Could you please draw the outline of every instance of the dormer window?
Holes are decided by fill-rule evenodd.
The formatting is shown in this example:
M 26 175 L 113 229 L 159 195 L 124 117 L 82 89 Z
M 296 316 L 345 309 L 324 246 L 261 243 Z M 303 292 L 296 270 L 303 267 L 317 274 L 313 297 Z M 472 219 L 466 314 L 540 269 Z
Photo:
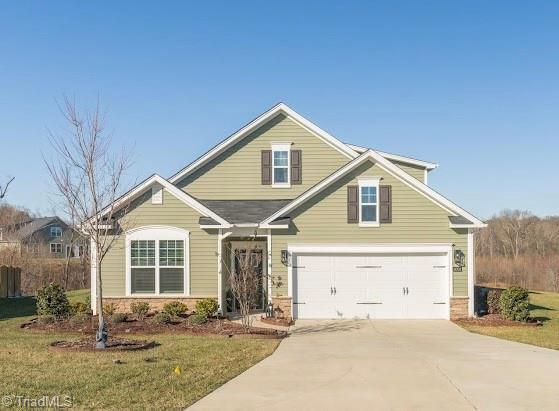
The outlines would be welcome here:
M 272 143 L 272 187 L 290 187 L 290 153 L 291 143 Z
M 58 226 L 51 226 L 50 229 L 50 237 L 61 237 L 62 235 L 62 228 Z

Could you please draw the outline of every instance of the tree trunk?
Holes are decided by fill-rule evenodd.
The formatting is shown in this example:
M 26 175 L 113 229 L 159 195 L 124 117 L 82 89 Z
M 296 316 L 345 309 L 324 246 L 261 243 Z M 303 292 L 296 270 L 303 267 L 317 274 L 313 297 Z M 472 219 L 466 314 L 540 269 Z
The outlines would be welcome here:
M 104 320 L 103 305 L 102 285 L 101 266 L 101 257 L 99 251 L 97 247 L 96 254 L 96 262 L 97 260 L 96 269 L 96 301 L 98 317 L 98 328 L 96 338 L 96 349 L 105 349 L 108 336 L 106 325 Z

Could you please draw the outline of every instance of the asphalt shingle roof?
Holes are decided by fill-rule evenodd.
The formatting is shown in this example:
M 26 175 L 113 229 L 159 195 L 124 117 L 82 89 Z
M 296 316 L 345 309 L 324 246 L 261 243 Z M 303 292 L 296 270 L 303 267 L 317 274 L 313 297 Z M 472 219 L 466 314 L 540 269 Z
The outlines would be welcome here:
M 230 223 L 234 224 L 253 223 L 259 223 L 279 210 L 293 200 L 198 200 L 205 206 Z M 206 224 L 214 224 L 208 221 Z

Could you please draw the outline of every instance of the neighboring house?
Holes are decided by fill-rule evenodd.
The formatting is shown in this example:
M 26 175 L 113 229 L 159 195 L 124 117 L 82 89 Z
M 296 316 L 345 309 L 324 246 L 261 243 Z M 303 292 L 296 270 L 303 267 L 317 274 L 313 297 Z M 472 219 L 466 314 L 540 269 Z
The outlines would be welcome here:
M 473 315 L 474 256 L 473 231 L 485 223 L 427 186 L 427 175 L 437 164 L 343 143 L 285 105 L 278 104 L 212 148 L 202 156 L 168 179 L 153 175 L 118 200 L 116 206 L 126 208 L 134 226 L 122 233 L 104 259 L 102 270 L 104 299 L 127 309 L 136 299 L 147 299 L 155 308 L 167 301 L 181 299 L 192 309 L 196 299 L 208 297 L 216 298 L 223 313 L 235 307 L 228 306 L 227 268 L 233 264 L 232 250 L 243 250 L 257 243 L 263 251 L 263 306 L 270 302 L 287 316 L 301 318 L 447 318 Z M 92 267 L 92 303 L 95 299 L 95 271 Z
M 51 217 L 45 217 L 35 218 L 0 228 L 0 250 L 9 248 L 24 252 L 36 257 L 64 258 L 67 256 L 78 258 L 83 256 L 87 247 L 87 241 L 75 230 L 58 217 L 55 216 Z

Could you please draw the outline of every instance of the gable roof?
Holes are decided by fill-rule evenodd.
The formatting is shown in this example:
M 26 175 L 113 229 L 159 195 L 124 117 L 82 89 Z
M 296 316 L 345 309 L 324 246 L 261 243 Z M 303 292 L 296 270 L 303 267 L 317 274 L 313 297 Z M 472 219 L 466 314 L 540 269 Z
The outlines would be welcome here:
M 405 156 L 385 152 L 372 149 L 384 157 L 390 160 L 413 165 L 424 168 L 430 171 L 438 167 L 438 164 Z M 370 149 L 365 147 L 354 145 L 355 144 L 346 143 L 348 146 L 358 153 L 361 154 Z
M 135 199 L 147 191 L 146 190 L 155 184 L 159 184 L 175 197 L 191 207 L 206 217 L 210 217 L 214 220 L 227 227 L 229 224 L 226 220 L 208 208 L 193 197 L 178 188 L 162 177 L 156 174 L 154 174 L 123 195 L 112 204 L 113 210 L 116 210 L 123 205 Z M 111 209 L 111 205 L 109 205 L 100 213 L 101 217 L 108 213 Z
M 43 217 L 35 218 L 13 225 L 4 227 L 2 228 L 6 230 L 6 234 L 14 239 L 18 240 L 22 240 L 28 238 L 36 232 L 46 227 L 55 223 L 64 223 L 59 217 L 55 216 L 50 217 Z M 13 231 L 10 229 L 13 228 Z
M 232 224 L 257 224 L 277 211 L 292 201 L 291 199 L 288 200 L 198 200 L 203 204 L 212 210 Z M 210 225 L 212 225 L 209 220 L 203 219 Z
M 468 228 L 486 227 L 485 223 L 466 211 L 431 188 L 413 177 L 391 162 L 378 153 L 373 150 L 368 150 L 324 179 L 319 183 L 303 193 L 277 212 L 263 221 L 262 224 L 268 224 L 276 219 L 285 217 L 285 214 L 293 210 L 343 176 L 367 160 L 372 160 L 386 171 L 403 182 L 410 187 L 444 209 L 451 214 L 462 217 L 472 223 Z
M 279 103 L 274 106 L 247 124 L 184 168 L 168 179 L 173 184 L 185 177 L 222 153 L 227 149 L 247 136 L 272 119 L 281 114 L 283 114 L 289 117 L 301 126 L 325 142 L 345 155 L 350 159 L 356 158 L 359 154 L 342 142 L 299 114 L 283 103 Z

